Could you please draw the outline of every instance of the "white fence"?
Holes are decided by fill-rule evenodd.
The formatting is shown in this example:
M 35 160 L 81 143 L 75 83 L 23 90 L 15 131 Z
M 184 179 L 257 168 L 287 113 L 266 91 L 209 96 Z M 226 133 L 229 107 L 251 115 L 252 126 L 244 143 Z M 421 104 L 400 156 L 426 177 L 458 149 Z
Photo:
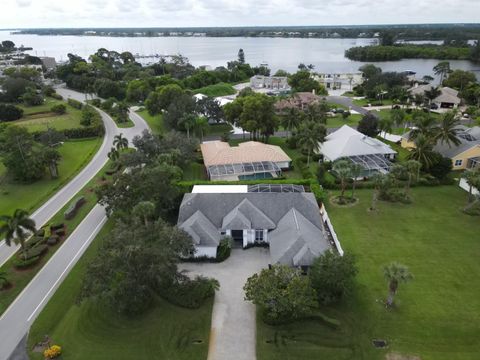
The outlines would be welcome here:
M 470 186 L 467 182 L 466 179 L 462 178 L 461 178 L 459 182 L 459 187 L 468 192 L 469 192 Z M 477 188 L 473 187 L 472 190 L 472 194 L 475 195 L 480 196 L 480 192 Z
M 344 252 L 341 246 L 340 242 L 332 224 L 330 220 L 327 212 L 323 204 L 321 205 L 320 212 L 321 214 L 324 222 L 328 228 L 333 238 L 333 240 L 337 249 L 338 253 L 342 256 L 344 255 Z

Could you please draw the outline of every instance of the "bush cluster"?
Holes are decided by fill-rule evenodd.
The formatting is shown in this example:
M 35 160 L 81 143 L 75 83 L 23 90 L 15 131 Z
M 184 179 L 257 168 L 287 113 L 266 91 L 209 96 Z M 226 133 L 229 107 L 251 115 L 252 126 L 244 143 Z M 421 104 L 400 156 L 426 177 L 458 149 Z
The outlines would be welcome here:
M 63 104 L 55 104 L 57 105 L 53 105 L 50 109 L 50 111 L 55 113 L 56 114 L 61 115 L 66 113 L 66 106 Z
M 23 111 L 22 109 L 10 104 L 0 104 L 0 122 L 7 122 L 16 120 L 20 119 L 23 115 Z
M 203 304 L 205 300 L 214 296 L 216 288 L 217 290 L 219 286 L 218 280 L 201 276 L 197 276 L 193 280 L 185 276 L 181 278 L 173 284 L 162 291 L 161 296 L 171 303 L 186 308 L 198 308 Z
M 67 101 L 68 104 L 74 108 L 81 110 L 83 107 L 83 106 L 82 102 L 76 100 L 71 98 L 70 97 Z
M 217 255 L 216 260 L 217 262 L 221 262 L 229 258 L 231 251 L 232 243 L 232 239 L 229 237 L 225 237 L 227 238 L 222 239 L 219 244 L 217 248 Z
M 58 357 L 61 355 L 62 351 L 61 347 L 57 345 L 53 345 L 51 346 L 45 350 L 44 350 L 43 354 L 45 359 L 53 359 Z
M 77 212 L 80 208 L 86 202 L 84 197 L 82 196 L 80 196 L 73 201 L 67 209 L 64 214 L 65 219 L 69 220 L 70 219 L 74 218 Z

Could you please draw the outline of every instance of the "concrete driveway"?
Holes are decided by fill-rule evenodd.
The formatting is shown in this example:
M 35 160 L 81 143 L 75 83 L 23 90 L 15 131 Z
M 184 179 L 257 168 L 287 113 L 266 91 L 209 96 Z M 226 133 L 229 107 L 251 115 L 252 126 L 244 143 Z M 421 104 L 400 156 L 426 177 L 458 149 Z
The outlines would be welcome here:
M 270 260 L 269 250 L 264 248 L 252 248 L 247 250 L 233 249 L 230 258 L 221 263 L 190 263 L 182 264 L 181 268 L 188 271 L 189 275 L 202 275 L 215 278 L 220 282 L 220 289 L 216 292 L 213 308 L 208 360 L 256 360 L 256 316 L 255 307 L 252 303 L 245 301 L 243 287 L 248 277 L 267 267 Z

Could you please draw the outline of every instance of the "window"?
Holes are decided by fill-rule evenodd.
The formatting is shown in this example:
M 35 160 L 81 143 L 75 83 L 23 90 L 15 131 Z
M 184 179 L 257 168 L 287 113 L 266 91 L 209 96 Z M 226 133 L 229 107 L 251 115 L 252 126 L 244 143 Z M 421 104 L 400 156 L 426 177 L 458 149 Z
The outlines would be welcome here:
M 461 166 L 462 164 L 462 160 L 456 160 L 455 162 L 455 166 Z
M 264 231 L 262 230 L 255 230 L 255 241 L 258 242 L 263 242 L 264 240 Z

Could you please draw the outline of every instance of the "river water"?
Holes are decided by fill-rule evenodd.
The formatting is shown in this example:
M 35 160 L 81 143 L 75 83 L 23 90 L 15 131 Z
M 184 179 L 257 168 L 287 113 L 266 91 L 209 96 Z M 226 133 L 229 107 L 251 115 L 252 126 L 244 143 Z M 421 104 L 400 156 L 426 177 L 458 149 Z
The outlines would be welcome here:
M 208 65 L 214 68 L 218 66 L 225 66 L 228 61 L 235 59 L 239 48 L 244 48 L 246 61 L 252 65 L 267 63 L 273 71 L 281 69 L 291 72 L 296 70 L 299 63 L 313 64 L 317 72 L 333 73 L 357 71 L 363 63 L 349 60 L 344 57 L 345 50 L 354 46 L 362 46 L 371 44 L 375 39 L 315 39 L 293 38 L 250 38 L 228 37 L 219 38 L 209 37 L 134 37 L 62 36 L 10 35 L 10 31 L 0 31 L 0 41 L 10 39 L 17 45 L 22 45 L 33 48 L 32 55 L 43 56 L 54 56 L 58 61 L 67 60 L 67 53 L 73 53 L 86 58 L 98 49 L 102 47 L 120 52 L 127 51 L 144 55 L 156 54 L 165 55 L 181 54 L 189 58 L 190 62 L 195 66 Z M 405 60 L 375 63 L 385 71 L 398 71 L 411 70 L 417 72 L 417 78 L 427 75 L 432 75 L 432 69 L 439 60 L 406 59 Z M 450 61 L 452 68 L 474 71 L 480 78 L 480 64 L 475 64 L 469 61 Z

